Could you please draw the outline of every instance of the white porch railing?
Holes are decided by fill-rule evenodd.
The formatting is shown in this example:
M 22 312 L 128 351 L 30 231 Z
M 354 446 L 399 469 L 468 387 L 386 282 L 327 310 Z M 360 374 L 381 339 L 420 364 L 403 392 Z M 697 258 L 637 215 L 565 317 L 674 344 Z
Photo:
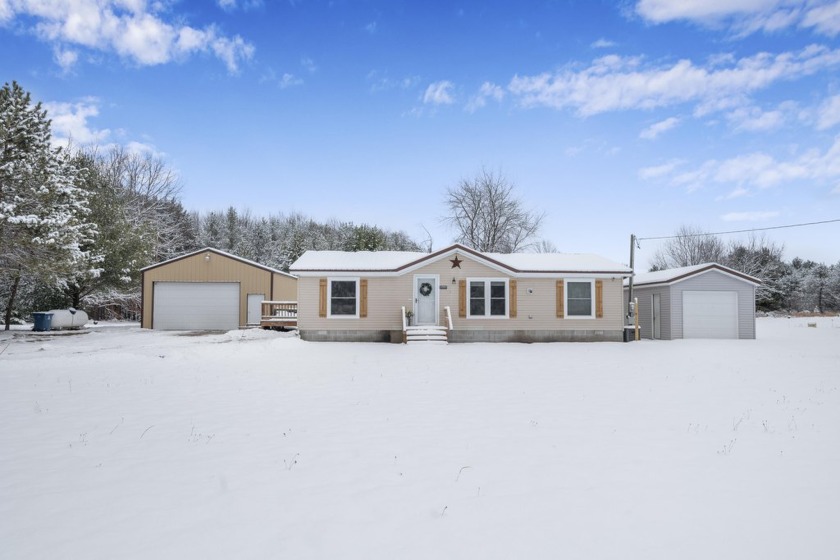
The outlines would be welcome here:
M 403 343 L 414 342 L 441 342 L 446 343 L 449 337 L 448 332 L 454 330 L 450 306 L 444 306 L 444 324 L 441 326 L 432 326 L 428 325 L 414 326 L 409 325 L 406 315 L 406 306 L 400 307 L 401 315 L 403 338 Z

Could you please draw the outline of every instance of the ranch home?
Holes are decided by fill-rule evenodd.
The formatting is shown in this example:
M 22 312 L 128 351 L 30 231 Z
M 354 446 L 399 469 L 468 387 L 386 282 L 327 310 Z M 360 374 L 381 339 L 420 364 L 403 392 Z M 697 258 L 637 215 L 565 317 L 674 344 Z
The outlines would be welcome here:
M 506 254 L 484 253 L 456 244 L 433 253 L 381 251 L 374 252 L 306 251 L 289 269 L 297 277 L 298 327 L 302 339 L 318 341 L 403 341 L 406 337 L 431 338 L 440 337 L 451 342 L 622 341 L 624 317 L 622 283 L 632 272 L 628 267 L 591 254 Z

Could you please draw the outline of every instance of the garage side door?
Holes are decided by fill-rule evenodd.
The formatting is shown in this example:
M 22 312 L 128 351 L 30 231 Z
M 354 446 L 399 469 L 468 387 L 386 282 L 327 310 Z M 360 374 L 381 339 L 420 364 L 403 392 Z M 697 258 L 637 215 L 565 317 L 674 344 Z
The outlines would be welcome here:
M 738 315 L 737 292 L 733 291 L 683 291 L 683 338 L 738 338 Z
M 156 282 L 154 286 L 153 301 L 153 328 L 164 330 L 230 330 L 239 328 L 239 294 L 240 288 L 238 283 L 190 283 Z

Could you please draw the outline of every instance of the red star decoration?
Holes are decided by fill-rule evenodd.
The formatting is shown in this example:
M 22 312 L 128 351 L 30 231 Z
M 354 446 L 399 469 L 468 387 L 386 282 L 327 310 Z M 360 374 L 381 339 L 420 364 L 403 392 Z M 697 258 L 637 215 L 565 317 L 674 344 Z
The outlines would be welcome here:
M 461 268 L 461 266 L 460 266 L 463 261 L 459 259 L 457 255 L 456 255 L 454 259 L 450 259 L 451 264 L 452 262 L 452 267 L 450 268 Z

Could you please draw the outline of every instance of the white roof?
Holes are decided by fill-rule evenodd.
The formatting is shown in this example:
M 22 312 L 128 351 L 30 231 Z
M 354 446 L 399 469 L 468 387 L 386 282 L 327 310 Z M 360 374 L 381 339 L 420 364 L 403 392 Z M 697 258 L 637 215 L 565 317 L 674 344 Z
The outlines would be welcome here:
M 758 279 L 725 266 L 715 263 L 703 263 L 695 265 L 651 272 L 638 274 L 634 275 L 634 285 L 661 284 L 665 284 L 680 280 L 710 270 L 716 270 L 736 276 L 746 281 L 758 284 L 762 282 Z M 623 284 L 628 285 L 630 280 L 625 280 Z
M 362 251 L 356 252 L 334 251 L 306 251 L 289 269 L 294 272 L 364 271 L 373 272 L 397 272 L 423 265 L 428 261 L 449 257 L 457 253 L 482 261 L 489 265 L 515 272 L 561 272 L 630 274 L 631 270 L 627 267 L 596 255 L 588 254 L 556 253 L 517 253 L 511 254 L 481 253 L 460 244 L 456 244 L 433 253 L 386 251 Z
M 161 266 L 206 252 L 209 252 L 225 256 L 238 261 L 278 274 L 294 278 L 295 276 L 286 272 L 270 267 L 260 263 L 231 254 L 221 250 L 210 247 L 206 247 L 199 250 L 188 253 L 142 268 L 141 272 Z
M 331 270 L 342 271 L 365 270 L 376 270 L 380 271 L 397 269 L 409 263 L 428 257 L 430 253 L 403 251 L 360 251 L 356 252 L 340 251 L 326 251 L 308 250 L 296 261 L 290 266 L 290 270 Z
M 630 268 L 595 254 L 579 253 L 516 253 L 508 254 L 486 253 L 487 257 L 520 271 L 548 272 L 553 271 L 584 272 L 600 271 L 619 272 L 630 272 Z

